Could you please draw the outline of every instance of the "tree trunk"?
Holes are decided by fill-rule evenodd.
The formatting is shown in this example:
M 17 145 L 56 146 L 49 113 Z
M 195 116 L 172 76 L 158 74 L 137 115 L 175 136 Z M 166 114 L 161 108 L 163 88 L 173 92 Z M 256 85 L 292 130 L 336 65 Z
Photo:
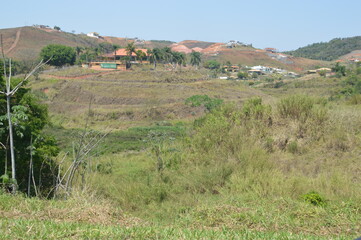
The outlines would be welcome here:
M 13 133 L 11 117 L 11 113 L 10 102 L 11 98 L 10 95 L 7 95 L 7 113 L 9 126 L 10 144 L 11 165 L 12 169 L 12 180 L 15 181 L 16 179 L 15 158 L 14 151 L 13 137 Z M 12 183 L 12 193 L 16 193 L 17 188 L 17 184 L 15 183 L 16 182 Z M 9 91 L 8 92 L 9 94 Z

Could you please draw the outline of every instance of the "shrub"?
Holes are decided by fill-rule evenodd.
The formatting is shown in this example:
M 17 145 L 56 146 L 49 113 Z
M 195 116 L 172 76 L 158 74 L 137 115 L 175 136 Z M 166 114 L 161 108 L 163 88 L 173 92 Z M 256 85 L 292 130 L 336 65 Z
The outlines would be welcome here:
M 312 191 L 302 196 L 302 199 L 306 202 L 311 204 L 315 206 L 320 206 L 322 207 L 326 205 L 326 199 L 323 197 L 318 193 L 314 191 Z
M 211 110 L 216 108 L 222 104 L 223 102 L 223 100 L 218 98 L 212 98 L 207 95 L 194 95 L 186 99 L 185 104 L 189 105 L 193 107 L 197 107 L 203 105 L 207 110 L 211 111 Z
M 306 96 L 298 95 L 295 96 L 292 96 L 282 99 L 277 106 L 280 115 L 285 118 L 300 119 L 303 117 L 307 118 L 311 113 L 311 111 L 314 105 L 314 101 L 310 98 Z
M 204 67 L 210 69 L 219 69 L 221 64 L 215 60 L 210 60 L 204 63 Z
M 262 99 L 260 98 L 254 98 L 246 101 L 243 106 L 242 111 L 243 115 L 248 118 L 263 119 L 266 117 L 269 117 L 271 112 L 271 107 L 268 105 L 263 105 L 262 103 Z
M 249 77 L 248 73 L 246 72 L 238 72 L 237 77 L 240 79 L 248 79 Z

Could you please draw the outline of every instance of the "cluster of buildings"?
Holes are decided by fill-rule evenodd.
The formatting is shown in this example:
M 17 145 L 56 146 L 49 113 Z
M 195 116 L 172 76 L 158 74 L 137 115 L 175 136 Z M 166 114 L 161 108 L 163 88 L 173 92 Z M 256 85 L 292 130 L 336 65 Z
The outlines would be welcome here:
M 239 41 L 233 40 L 231 40 L 229 41 L 225 44 L 227 48 L 234 48 L 239 46 L 248 47 L 252 47 L 252 44 L 246 44 Z
M 267 66 L 257 65 L 259 66 L 253 66 L 251 67 L 245 66 L 246 69 L 250 69 L 246 72 L 249 74 L 253 74 L 264 75 L 276 73 L 281 74 L 287 76 L 296 77 L 299 75 L 296 73 L 287 71 L 287 70 L 276 68 L 271 67 Z M 229 66 L 228 67 L 227 65 L 222 67 L 224 72 L 238 72 L 241 70 L 240 67 L 235 65 Z

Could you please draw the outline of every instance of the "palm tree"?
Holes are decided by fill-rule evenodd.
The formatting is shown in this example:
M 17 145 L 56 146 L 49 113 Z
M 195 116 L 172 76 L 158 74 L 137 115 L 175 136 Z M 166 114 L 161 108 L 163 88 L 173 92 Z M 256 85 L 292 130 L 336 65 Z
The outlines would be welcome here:
M 75 49 L 77 56 L 78 58 L 79 56 L 82 52 L 83 52 L 84 48 L 79 46 L 76 46 Z
M 196 66 L 196 70 L 199 65 L 200 65 L 201 61 L 201 53 L 199 52 L 192 51 L 191 55 L 190 53 L 190 58 L 191 56 L 190 62 L 192 66 Z
M 136 57 L 140 62 L 141 64 L 142 62 L 142 61 L 146 55 L 142 50 L 137 50 L 135 51 Z
M 132 43 L 128 43 L 128 44 L 125 48 L 126 53 L 127 51 L 128 60 L 126 66 L 127 64 L 127 68 L 131 67 L 130 66 L 130 64 L 132 53 L 136 53 L 136 49 L 134 43 L 135 42 L 130 42 Z
M 116 60 L 116 51 L 121 47 L 119 45 L 115 44 L 113 44 L 112 47 L 114 54 L 114 63 Z
M 162 50 L 158 48 L 154 48 L 151 52 L 151 53 L 150 57 L 154 64 L 154 68 L 155 70 L 157 66 L 157 62 L 163 59 L 163 55 Z

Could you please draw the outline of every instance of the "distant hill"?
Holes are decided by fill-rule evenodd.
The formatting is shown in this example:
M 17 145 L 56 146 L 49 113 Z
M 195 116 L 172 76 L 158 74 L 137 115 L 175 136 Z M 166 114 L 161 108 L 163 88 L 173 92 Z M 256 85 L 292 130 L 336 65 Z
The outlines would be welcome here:
M 254 48 L 248 45 L 239 45 L 229 49 L 225 43 L 215 43 L 191 40 L 187 40 L 171 45 L 172 50 L 182 52 L 187 54 L 193 51 L 201 52 L 205 61 L 213 59 L 222 63 L 231 62 L 232 64 L 236 64 L 252 66 L 257 65 L 262 65 L 280 68 L 298 72 L 302 72 L 306 69 L 314 68 L 316 66 L 326 66 L 330 63 L 321 61 L 291 56 L 286 54 L 274 52 L 267 52 L 269 51 Z
M 259 65 L 263 65 L 285 69 L 298 72 L 318 66 L 324 66 L 328 63 L 308 59 L 295 57 L 280 53 L 276 53 L 254 48 L 250 45 L 238 45 L 232 48 L 228 48 L 225 43 L 219 43 L 191 40 L 187 40 L 177 43 L 171 41 L 161 40 L 154 40 L 146 41 L 138 39 L 116 37 L 110 36 L 102 36 L 100 39 L 89 37 L 84 34 L 76 34 L 59 31 L 49 28 L 25 27 L 18 27 L 20 28 L 0 29 L 0 35 L 2 35 L 4 40 L 4 49 L 6 56 L 18 60 L 33 60 L 37 59 L 42 48 L 49 44 L 60 44 L 74 47 L 78 46 L 85 47 L 94 47 L 101 43 L 106 42 L 112 44 L 116 44 L 124 47 L 128 43 L 134 41 L 137 46 L 143 48 L 162 48 L 167 46 L 171 47 L 173 51 L 183 52 L 188 54 L 194 51 L 201 52 L 204 60 L 215 59 L 223 64 L 229 61 L 233 64 L 248 65 L 248 66 Z
M 80 35 L 69 33 L 48 29 L 41 29 L 33 27 L 19 27 L 21 28 L 1 29 L 0 33 L 3 37 L 4 43 L 4 50 L 7 57 L 13 58 L 17 60 L 33 60 L 38 58 L 40 52 L 43 47 L 49 44 L 60 44 L 69 46 L 73 47 L 78 46 L 86 47 L 87 46 L 96 46 L 98 42 L 97 39 L 88 37 L 84 35 Z
M 284 52 L 293 56 L 308 58 L 318 60 L 323 60 L 330 61 L 335 60 L 345 55 L 357 50 L 361 50 L 361 36 L 355 36 L 357 37 L 343 38 L 336 38 L 328 42 L 324 42 L 316 43 L 298 49 L 293 51 Z
M 60 44 L 73 47 L 79 46 L 84 47 L 94 47 L 103 42 L 124 46 L 129 42 L 135 41 L 131 39 L 105 36 L 99 39 L 86 36 L 85 34 L 76 34 L 59 31 L 48 28 L 26 27 L 20 27 L 18 28 L 0 29 L 0 33 L 3 37 L 4 47 L 4 51 L 7 57 L 10 57 L 16 60 L 32 60 L 37 59 L 42 48 L 50 44 Z M 170 41 L 153 40 L 151 41 L 145 41 L 140 44 L 141 47 L 151 48 L 158 47 L 164 47 L 174 43 Z

